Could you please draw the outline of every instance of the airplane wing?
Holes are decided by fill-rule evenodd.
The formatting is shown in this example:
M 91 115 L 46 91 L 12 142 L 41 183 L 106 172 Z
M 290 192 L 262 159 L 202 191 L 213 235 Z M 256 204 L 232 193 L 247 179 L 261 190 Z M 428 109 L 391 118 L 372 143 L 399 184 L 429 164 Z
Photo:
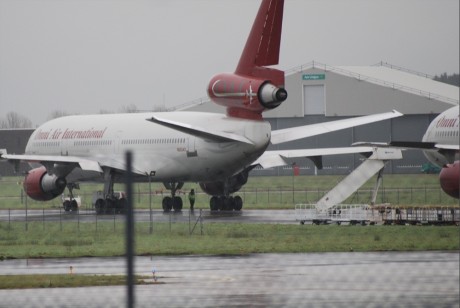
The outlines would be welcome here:
M 98 161 L 83 158 L 79 157 L 69 156 L 43 155 L 30 155 L 26 154 L 22 155 L 11 154 L 7 154 L 6 150 L 0 148 L 0 159 L 4 159 L 13 163 L 21 161 L 28 162 L 35 162 L 39 163 L 43 165 L 54 163 L 69 164 L 74 164 L 79 166 L 83 170 L 100 172 L 102 173 L 103 171 Z
M 271 144 L 278 144 L 326 133 L 343 129 L 357 126 L 402 116 L 403 114 L 395 110 L 391 112 L 383 113 L 334 121 L 308 125 L 272 131 L 271 136 Z
M 286 158 L 298 158 L 303 157 L 310 158 L 317 164 L 318 161 L 315 161 L 326 155 L 332 155 L 349 154 L 360 153 L 364 154 L 373 152 L 374 148 L 370 146 L 366 147 L 354 147 L 332 148 L 305 149 L 291 150 L 283 150 L 267 151 L 258 158 L 252 165 L 259 165 L 264 169 L 273 167 L 289 165 L 290 163 L 286 161 Z
M 158 124 L 186 133 L 196 136 L 210 139 L 222 142 L 229 141 L 236 141 L 244 143 L 253 144 L 250 140 L 243 136 L 232 133 L 215 130 L 211 130 L 208 128 L 198 126 L 180 122 L 175 121 L 155 116 L 146 120 Z

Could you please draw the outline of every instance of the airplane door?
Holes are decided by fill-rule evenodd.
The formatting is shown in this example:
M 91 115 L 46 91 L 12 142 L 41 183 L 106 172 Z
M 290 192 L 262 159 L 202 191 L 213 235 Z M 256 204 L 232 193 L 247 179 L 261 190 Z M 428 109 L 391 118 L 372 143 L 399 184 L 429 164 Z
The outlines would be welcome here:
M 63 139 L 61 139 L 60 144 L 60 151 L 62 156 L 66 156 L 70 155 L 68 153 L 68 144 L 69 140 Z
M 189 137 L 187 143 L 187 149 L 186 151 L 187 157 L 198 157 L 195 143 L 196 139 L 195 137 Z

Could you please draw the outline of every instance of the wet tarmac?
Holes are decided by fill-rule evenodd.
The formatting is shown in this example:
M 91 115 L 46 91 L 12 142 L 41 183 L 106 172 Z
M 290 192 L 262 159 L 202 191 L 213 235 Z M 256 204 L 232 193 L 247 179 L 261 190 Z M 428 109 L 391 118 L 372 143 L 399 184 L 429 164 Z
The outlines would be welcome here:
M 295 209 L 290 210 L 251 210 L 220 212 L 212 212 L 209 210 L 196 210 L 192 212 L 188 210 L 184 210 L 180 212 L 172 212 L 166 213 L 161 210 L 152 210 L 152 222 L 184 221 L 201 219 L 210 222 L 232 222 L 271 223 L 298 224 L 295 215 Z M 121 214 L 114 214 L 96 215 L 94 210 L 82 210 L 78 212 L 66 212 L 62 210 L 27 210 L 27 221 L 79 221 L 83 222 L 106 221 L 111 221 L 115 218 L 117 220 L 126 220 L 125 216 Z M 0 221 L 25 221 L 26 217 L 25 210 L 0 210 Z M 135 220 L 141 222 L 146 222 L 150 221 L 150 210 L 135 210 Z
M 135 273 L 150 276 L 152 265 L 156 267 L 159 278 L 159 284 L 135 286 L 136 307 L 363 307 L 459 307 L 459 252 L 449 252 L 322 253 L 298 254 L 256 254 L 244 256 L 191 256 L 169 257 L 136 257 L 135 262 Z M 15 290 L 0 290 L 0 307 L 126 307 L 126 288 L 122 286 L 110 287 L 95 287 Z M 73 267 L 74 274 L 125 274 L 125 258 L 79 258 L 75 259 L 9 260 L 0 262 L 0 275 L 51 273 L 69 273 L 69 266 Z

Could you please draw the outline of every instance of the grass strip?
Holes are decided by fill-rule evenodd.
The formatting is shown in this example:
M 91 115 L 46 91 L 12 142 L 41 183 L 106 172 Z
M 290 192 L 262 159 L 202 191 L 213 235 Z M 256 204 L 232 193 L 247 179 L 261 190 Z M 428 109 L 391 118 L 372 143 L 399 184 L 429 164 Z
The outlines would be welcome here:
M 188 223 L 155 223 L 153 229 L 153 233 L 149 234 L 149 222 L 136 224 L 136 240 L 135 247 L 137 255 L 185 255 L 196 254 L 205 255 L 267 253 L 364 251 L 412 251 L 435 250 L 460 250 L 460 230 L 458 226 L 389 226 L 377 225 L 373 226 L 301 225 L 235 223 L 204 223 L 202 233 L 199 228 L 190 236 Z M 121 222 L 115 226 L 108 222 L 96 224 L 88 223 L 78 225 L 70 222 L 63 223 L 61 230 L 59 223 L 29 223 L 28 230 L 24 230 L 24 224 L 16 222 L 9 225 L 3 221 L 0 225 L 0 259 L 19 258 L 57 258 L 90 256 L 99 257 L 121 256 L 125 255 L 124 226 Z
M 315 203 L 346 176 L 344 175 L 325 175 L 311 176 L 303 175 L 301 176 L 251 176 L 245 186 L 237 193 L 244 201 L 244 209 L 293 209 L 296 203 Z M 389 174 L 384 177 L 377 199 L 377 203 L 388 203 L 399 206 L 412 205 L 459 206 L 459 201 L 446 195 L 441 189 L 439 183 L 439 176 L 435 174 Z M 6 210 L 11 209 L 25 209 L 25 196 L 22 185 L 23 177 L 2 177 L 0 181 L 0 209 Z M 342 203 L 356 204 L 369 203 L 372 195 L 371 191 L 377 181 L 375 176 L 369 180 L 355 193 Z M 150 186 L 146 183 L 136 183 L 134 191 L 134 209 L 146 209 L 150 208 L 149 199 Z M 103 184 L 93 183 L 81 184 L 81 189 L 73 192 L 82 199 L 82 209 L 93 209 L 91 202 L 94 191 L 103 189 Z M 206 195 L 196 183 L 186 183 L 182 189 L 176 193 L 183 198 L 193 187 L 197 193 L 197 200 L 194 209 L 209 209 L 209 200 L 211 196 Z M 161 183 L 152 183 L 152 209 L 162 209 L 162 198 L 171 194 Z M 46 202 L 36 201 L 28 198 L 28 209 L 42 210 L 62 208 L 62 201 L 59 197 Z M 114 190 L 124 190 L 124 184 L 115 184 Z M 189 204 L 184 197 L 184 207 L 188 208 Z
M 55 274 L 48 275 L 42 274 L 38 274 L 36 275 L 0 275 L 0 289 L 15 289 L 38 288 L 56 288 L 102 286 L 126 285 L 126 275 L 95 275 Z M 135 280 L 135 284 L 150 284 L 154 282 L 146 282 L 149 277 L 136 275 Z

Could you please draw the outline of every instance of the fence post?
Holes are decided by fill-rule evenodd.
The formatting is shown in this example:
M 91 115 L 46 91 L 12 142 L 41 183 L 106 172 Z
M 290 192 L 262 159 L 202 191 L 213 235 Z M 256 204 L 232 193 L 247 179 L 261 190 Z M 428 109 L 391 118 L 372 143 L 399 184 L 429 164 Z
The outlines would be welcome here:
M 200 223 L 201 235 L 203 235 L 203 230 L 202 215 L 202 209 L 200 209 L 200 216 L 199 220 L 200 218 Z
M 26 220 L 25 225 L 25 230 L 28 231 L 28 197 L 26 194 L 25 199 L 25 205 L 26 211 L 25 216 Z
M 424 186 L 425 198 L 425 205 L 427 202 L 427 192 L 426 185 Z

